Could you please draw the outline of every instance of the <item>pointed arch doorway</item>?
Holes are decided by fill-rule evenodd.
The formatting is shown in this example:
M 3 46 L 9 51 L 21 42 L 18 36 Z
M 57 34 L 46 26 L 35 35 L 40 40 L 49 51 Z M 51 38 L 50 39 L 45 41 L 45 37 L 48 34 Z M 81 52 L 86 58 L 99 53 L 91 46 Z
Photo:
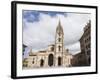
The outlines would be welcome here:
M 59 66 L 63 65 L 61 64 L 62 60 L 61 57 L 58 57 L 58 66 Z
M 54 57 L 53 54 L 49 54 L 48 59 L 48 64 L 49 66 L 53 66 Z
M 43 67 L 44 65 L 44 60 L 42 58 L 40 61 L 40 66 Z

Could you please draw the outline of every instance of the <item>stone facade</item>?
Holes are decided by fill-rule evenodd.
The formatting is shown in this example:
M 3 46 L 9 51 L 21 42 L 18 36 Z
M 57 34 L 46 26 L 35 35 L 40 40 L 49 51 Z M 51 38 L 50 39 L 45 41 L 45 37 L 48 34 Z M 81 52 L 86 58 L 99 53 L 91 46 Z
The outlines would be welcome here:
M 80 40 L 81 52 L 83 55 L 84 53 L 87 61 L 87 65 L 90 65 L 91 64 L 90 60 L 91 62 L 91 21 L 89 21 L 89 24 L 88 22 L 84 29 L 84 33 Z
M 64 34 L 63 29 L 61 25 L 60 20 L 56 29 L 55 42 L 55 44 L 52 44 L 48 46 L 47 50 L 35 52 L 31 52 L 33 51 L 31 50 L 27 59 L 27 68 L 33 68 L 48 67 L 67 67 L 71 66 L 71 60 L 73 56 L 69 53 L 68 49 L 65 49 L 64 44 Z
M 81 53 L 77 53 L 76 55 L 73 55 L 73 59 L 71 61 L 72 66 L 87 66 L 87 62 L 86 55 Z
M 91 64 L 91 22 L 90 20 L 84 28 L 84 32 L 82 36 L 79 41 L 80 41 L 81 52 L 76 54 L 75 56 L 74 54 L 72 61 L 71 62 L 72 66 L 90 66 Z

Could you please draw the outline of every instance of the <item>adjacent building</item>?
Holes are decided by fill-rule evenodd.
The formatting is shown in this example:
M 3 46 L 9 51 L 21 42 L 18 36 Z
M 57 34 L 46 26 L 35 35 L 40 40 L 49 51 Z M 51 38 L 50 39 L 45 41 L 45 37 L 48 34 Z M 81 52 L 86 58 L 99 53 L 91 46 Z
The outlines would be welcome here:
M 90 20 L 84 28 L 84 32 L 82 36 L 79 41 L 80 41 L 80 44 L 81 52 L 76 54 L 76 55 L 73 56 L 73 58 L 72 62 L 71 62 L 73 66 L 90 66 L 91 64 L 91 22 Z
M 89 21 L 89 24 L 88 22 L 84 29 L 84 33 L 80 40 L 81 52 L 83 54 L 85 54 L 87 61 L 87 65 L 90 65 L 91 63 L 91 21 Z
M 81 53 L 82 52 L 78 53 L 75 55 L 73 55 L 73 59 L 71 61 L 72 66 L 87 66 L 87 64 L 86 55 Z

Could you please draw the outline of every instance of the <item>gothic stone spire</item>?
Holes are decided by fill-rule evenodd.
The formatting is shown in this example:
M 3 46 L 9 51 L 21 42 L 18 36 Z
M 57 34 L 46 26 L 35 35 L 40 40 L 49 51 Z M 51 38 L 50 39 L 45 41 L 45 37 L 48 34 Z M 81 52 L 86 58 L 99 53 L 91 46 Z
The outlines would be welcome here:
M 62 28 L 60 20 L 59 19 L 58 27 L 57 25 L 56 32 L 59 34 L 65 34 L 63 32 L 63 28 Z

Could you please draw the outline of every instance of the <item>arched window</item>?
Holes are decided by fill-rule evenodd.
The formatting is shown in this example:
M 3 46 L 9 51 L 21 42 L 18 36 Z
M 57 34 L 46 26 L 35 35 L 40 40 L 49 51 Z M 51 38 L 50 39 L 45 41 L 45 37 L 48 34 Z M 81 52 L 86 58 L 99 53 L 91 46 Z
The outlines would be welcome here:
M 49 54 L 48 59 L 48 64 L 49 66 L 53 66 L 53 54 Z
M 59 44 L 58 49 L 60 52 L 61 50 L 61 46 Z
M 51 47 L 51 51 L 54 51 L 54 47 Z
M 42 68 L 44 64 L 44 60 L 42 58 L 40 61 L 40 65 Z
M 61 36 L 61 32 L 59 32 L 58 35 Z
M 58 38 L 58 41 L 61 42 L 61 38 Z
M 32 63 L 33 65 L 34 63 L 34 57 Z
M 61 57 L 58 57 L 58 66 L 61 66 Z

